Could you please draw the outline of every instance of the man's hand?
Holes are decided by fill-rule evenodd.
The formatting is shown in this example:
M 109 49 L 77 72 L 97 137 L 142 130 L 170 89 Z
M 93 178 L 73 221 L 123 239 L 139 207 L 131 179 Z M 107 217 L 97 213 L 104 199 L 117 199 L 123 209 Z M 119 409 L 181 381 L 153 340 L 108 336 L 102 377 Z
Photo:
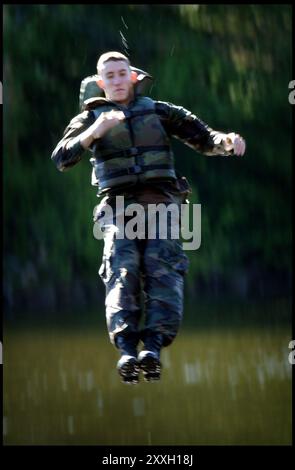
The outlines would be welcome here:
M 125 117 L 122 111 L 113 110 L 108 112 L 103 112 L 89 128 L 81 134 L 80 138 L 80 142 L 82 146 L 86 149 L 92 144 L 94 140 L 101 138 L 106 132 L 120 123 Z
M 245 152 L 246 146 L 245 140 L 238 134 L 236 134 L 232 132 L 233 133 L 226 134 L 224 141 L 224 147 L 226 151 L 234 150 L 233 151 L 233 153 L 238 156 L 243 156 Z
M 111 110 L 113 111 L 105 112 L 101 113 L 101 114 L 94 123 L 91 127 L 92 129 L 92 135 L 94 139 L 97 139 L 102 137 L 106 132 L 120 123 L 124 118 L 125 117 L 123 112 L 121 111 Z

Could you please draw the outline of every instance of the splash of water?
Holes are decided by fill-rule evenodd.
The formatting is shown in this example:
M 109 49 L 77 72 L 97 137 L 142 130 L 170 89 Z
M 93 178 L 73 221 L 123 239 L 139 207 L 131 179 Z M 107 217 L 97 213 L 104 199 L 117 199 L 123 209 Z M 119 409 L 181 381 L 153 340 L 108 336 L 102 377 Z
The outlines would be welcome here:
M 128 56 L 130 55 L 128 42 L 122 31 L 121 30 L 119 31 L 121 38 L 121 40 L 123 45 L 123 49 L 126 55 Z M 123 24 L 126 30 L 127 29 L 128 31 L 128 27 L 123 17 L 121 15 L 121 19 Z

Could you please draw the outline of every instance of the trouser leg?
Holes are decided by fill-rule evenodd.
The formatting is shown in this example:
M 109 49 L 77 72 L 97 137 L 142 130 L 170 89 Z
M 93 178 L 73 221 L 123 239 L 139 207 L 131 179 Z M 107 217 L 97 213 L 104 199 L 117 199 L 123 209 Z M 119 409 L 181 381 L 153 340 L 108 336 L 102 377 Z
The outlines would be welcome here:
M 179 329 L 183 314 L 183 297 L 184 275 L 187 271 L 188 265 L 188 260 L 183 251 L 181 243 L 176 239 L 156 239 L 154 240 L 147 240 L 144 255 L 144 281 L 145 303 L 145 326 L 142 332 L 142 338 L 145 343 L 152 341 L 155 334 L 162 335 L 162 345 L 167 346 L 173 341 Z
M 104 283 L 106 291 L 105 305 L 106 309 L 106 321 L 110 339 L 112 343 L 122 351 L 122 354 L 130 354 L 133 348 L 133 353 L 139 340 L 138 327 L 141 312 L 140 307 L 140 257 L 136 240 L 118 239 L 115 236 L 115 231 L 110 231 L 105 234 L 104 243 L 103 261 L 99 271 L 99 274 Z

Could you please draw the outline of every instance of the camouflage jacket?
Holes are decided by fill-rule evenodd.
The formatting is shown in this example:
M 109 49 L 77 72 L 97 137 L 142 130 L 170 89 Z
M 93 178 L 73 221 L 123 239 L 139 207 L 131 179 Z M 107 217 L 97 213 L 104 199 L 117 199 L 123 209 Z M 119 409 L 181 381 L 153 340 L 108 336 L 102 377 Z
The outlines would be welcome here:
M 174 137 L 178 139 L 196 151 L 206 155 L 230 155 L 233 151 L 226 151 L 223 142 L 224 133 L 213 130 L 196 116 L 186 109 L 167 102 L 157 101 L 153 101 L 154 105 L 154 111 L 158 118 L 166 134 L 167 138 Z M 85 150 L 80 143 L 80 134 L 93 124 L 97 116 L 96 110 L 100 107 L 104 107 L 108 104 L 125 112 L 134 109 L 142 97 L 137 97 L 126 107 L 111 102 L 104 98 L 96 98 L 91 99 L 86 107 L 85 111 L 73 118 L 65 130 L 63 136 L 52 153 L 51 157 L 60 171 L 64 171 L 70 168 L 81 160 Z M 95 154 L 95 144 L 89 150 Z M 97 185 L 97 181 L 92 179 L 92 184 Z

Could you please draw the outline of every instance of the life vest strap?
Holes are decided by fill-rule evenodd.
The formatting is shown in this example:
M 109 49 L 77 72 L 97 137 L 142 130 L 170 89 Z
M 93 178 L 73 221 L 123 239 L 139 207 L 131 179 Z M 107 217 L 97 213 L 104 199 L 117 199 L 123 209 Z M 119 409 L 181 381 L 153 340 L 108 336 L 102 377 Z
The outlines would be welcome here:
M 103 156 L 99 158 L 96 156 L 96 160 L 98 163 L 102 163 L 108 160 L 114 159 L 115 158 L 130 157 L 134 157 L 141 154 L 145 152 L 154 151 L 164 151 L 169 152 L 170 150 L 170 146 L 168 145 L 154 145 L 152 146 L 144 146 L 132 147 L 128 149 L 115 152 L 105 156 Z
M 154 109 L 148 109 L 134 110 L 124 109 L 122 110 L 126 119 L 129 119 L 135 117 L 144 115 L 155 114 L 155 113 Z
M 106 174 L 101 171 L 97 169 L 96 170 L 96 175 L 103 178 L 103 180 L 107 180 L 118 177 L 122 176 L 131 175 L 135 175 L 143 173 L 149 171 L 156 170 L 173 169 L 172 165 L 166 164 L 152 164 L 143 166 L 137 165 L 133 165 L 133 166 L 122 169 L 121 170 L 111 171 Z

